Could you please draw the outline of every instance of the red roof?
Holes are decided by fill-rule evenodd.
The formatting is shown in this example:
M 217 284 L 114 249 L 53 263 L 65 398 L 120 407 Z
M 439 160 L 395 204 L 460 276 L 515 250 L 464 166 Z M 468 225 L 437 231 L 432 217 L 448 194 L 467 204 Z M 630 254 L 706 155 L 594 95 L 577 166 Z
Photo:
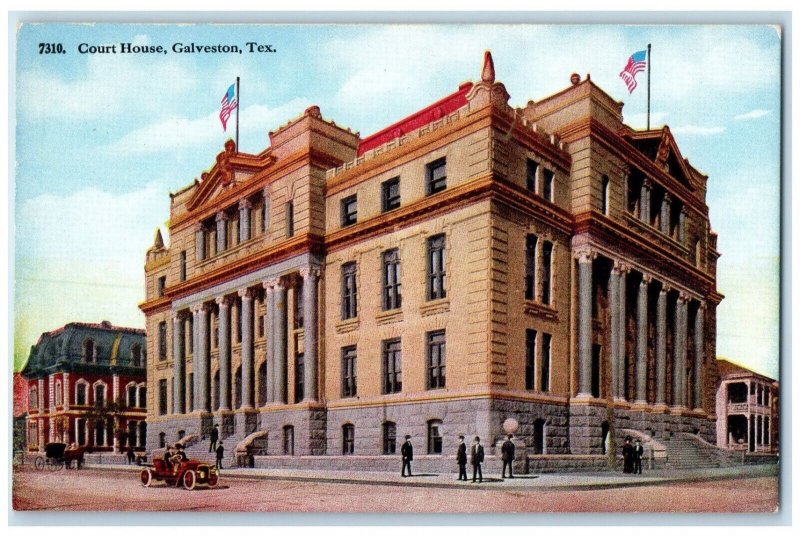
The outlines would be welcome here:
M 466 94 L 473 88 L 473 82 L 465 82 L 460 85 L 458 91 L 399 121 L 361 140 L 358 149 L 358 156 L 390 141 L 441 118 L 459 109 L 467 104 Z

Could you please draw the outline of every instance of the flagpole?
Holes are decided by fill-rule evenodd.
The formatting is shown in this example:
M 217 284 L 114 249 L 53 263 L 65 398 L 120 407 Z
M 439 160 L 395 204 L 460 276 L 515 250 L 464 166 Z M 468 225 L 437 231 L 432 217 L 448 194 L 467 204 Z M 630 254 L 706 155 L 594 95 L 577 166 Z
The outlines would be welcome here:
M 239 120 L 240 98 L 240 79 L 237 75 L 236 80 L 236 104 L 237 102 L 236 111 L 236 134 L 235 145 L 237 153 L 240 152 L 239 147 Z M 649 91 L 649 82 L 648 84 L 648 93 Z M 648 115 L 649 118 L 649 112 Z
M 647 95 L 647 130 L 650 131 L 650 79 L 651 57 L 651 44 L 647 44 L 647 88 L 648 86 Z M 238 107 L 237 109 L 237 134 L 238 132 Z M 237 79 L 237 90 L 238 88 L 238 77 Z

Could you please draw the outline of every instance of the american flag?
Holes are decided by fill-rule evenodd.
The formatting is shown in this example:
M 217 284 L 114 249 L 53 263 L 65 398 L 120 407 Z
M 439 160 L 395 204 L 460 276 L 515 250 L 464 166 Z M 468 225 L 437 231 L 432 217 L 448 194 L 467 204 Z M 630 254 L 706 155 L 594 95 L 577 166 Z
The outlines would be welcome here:
M 221 109 L 219 115 L 224 131 L 226 131 L 226 125 L 232 111 L 236 109 L 238 105 L 235 93 L 235 84 L 231 84 L 221 100 Z
M 647 50 L 642 50 L 632 54 L 623 70 L 619 75 L 628 87 L 630 94 L 638 86 L 635 76 L 646 68 L 647 62 Z

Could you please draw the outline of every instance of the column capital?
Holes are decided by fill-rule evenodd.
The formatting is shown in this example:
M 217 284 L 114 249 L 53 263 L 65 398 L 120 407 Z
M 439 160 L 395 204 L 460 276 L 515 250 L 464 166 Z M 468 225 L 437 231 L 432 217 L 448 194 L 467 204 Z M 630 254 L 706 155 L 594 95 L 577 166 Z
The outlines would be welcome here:
M 659 295 L 667 295 L 667 293 L 672 289 L 666 284 L 662 284 L 662 286 L 659 292 Z
M 207 228 L 203 222 L 197 222 L 194 227 L 195 229 L 195 231 L 200 232 L 200 231 L 204 232 L 207 231 Z
M 274 288 L 278 286 L 280 281 L 280 278 L 270 278 L 272 279 L 264 280 L 262 284 L 265 289 L 269 289 Z
M 587 247 L 582 247 L 573 251 L 573 256 L 577 259 L 579 263 L 591 263 L 598 255 L 597 251 L 591 248 Z
M 220 296 L 222 297 L 217 297 L 215 300 L 216 304 L 220 307 L 220 309 L 229 307 L 231 303 L 231 298 L 227 296 Z
M 321 271 L 319 267 L 302 267 L 298 270 L 300 274 L 304 279 L 310 276 L 312 276 L 316 278 L 320 278 Z
M 650 284 L 653 279 L 652 275 L 646 273 L 642 273 L 642 280 L 640 284 L 642 286 L 646 286 Z
M 251 209 L 253 206 L 253 204 L 249 199 L 246 198 L 242 199 L 238 202 L 238 207 L 240 210 L 245 209 Z
M 216 213 L 216 215 L 215 219 L 217 222 L 227 220 L 229 219 L 228 215 L 223 211 L 220 211 Z
M 195 304 L 190 307 L 191 312 L 194 314 L 198 314 L 206 310 L 206 304 L 204 303 L 198 303 L 200 304 Z
M 642 184 L 643 188 L 650 189 L 652 188 L 654 184 L 653 180 L 648 177 L 647 177 L 643 180 Z
M 179 322 L 183 320 L 184 316 L 183 312 L 178 311 L 174 311 L 172 312 L 171 313 L 171 318 L 173 322 Z
M 667 203 L 671 203 L 672 197 L 672 196 L 669 192 L 665 192 L 664 194 L 663 201 Z
M 684 291 L 679 291 L 678 302 L 680 303 L 684 303 L 688 302 L 689 298 L 689 294 Z
M 247 298 L 252 299 L 254 295 L 254 291 L 252 288 L 248 287 L 243 289 L 238 290 L 238 296 L 242 297 L 242 299 L 243 299 Z

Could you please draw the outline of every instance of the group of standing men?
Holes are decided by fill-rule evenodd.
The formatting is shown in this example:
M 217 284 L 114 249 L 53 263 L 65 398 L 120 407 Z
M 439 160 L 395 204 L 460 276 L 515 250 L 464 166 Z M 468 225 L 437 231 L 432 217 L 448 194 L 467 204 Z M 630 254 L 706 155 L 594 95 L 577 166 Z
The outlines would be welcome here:
M 482 466 L 485 456 L 485 451 L 478 436 L 475 436 L 471 447 L 469 460 L 473 468 L 472 482 L 483 483 Z M 502 477 L 506 478 L 506 469 L 508 469 L 508 477 L 513 479 L 513 462 L 515 458 L 515 448 L 512 434 L 508 434 L 507 439 L 503 444 L 501 449 L 503 464 L 503 472 Z M 466 468 L 467 464 L 467 448 L 464 435 L 459 435 L 459 443 L 457 449 L 456 459 L 459 469 L 458 481 L 468 481 Z M 413 448 L 410 435 L 406 435 L 404 443 L 401 447 L 402 466 L 401 477 L 411 477 L 411 462 L 413 458 Z
M 622 449 L 623 459 L 623 472 L 625 473 L 642 474 L 642 460 L 644 452 L 644 448 L 638 438 L 632 446 L 631 441 L 631 437 L 627 435 Z

